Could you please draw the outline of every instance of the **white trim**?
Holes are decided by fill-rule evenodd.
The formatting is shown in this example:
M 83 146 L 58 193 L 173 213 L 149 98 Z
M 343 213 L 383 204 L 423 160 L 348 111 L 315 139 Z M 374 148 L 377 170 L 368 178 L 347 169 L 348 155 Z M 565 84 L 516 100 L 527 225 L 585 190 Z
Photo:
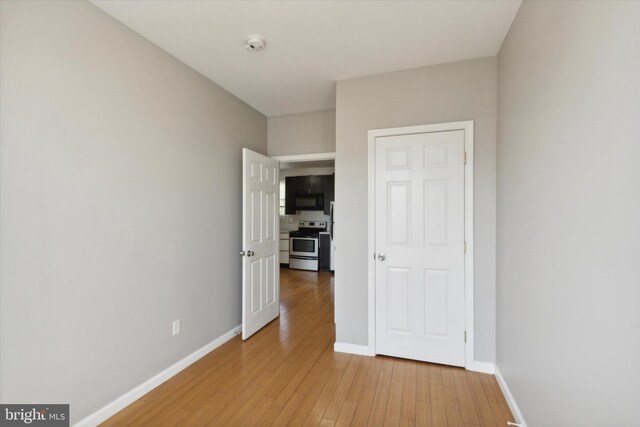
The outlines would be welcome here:
M 471 367 L 467 367 L 465 368 L 472 371 L 479 372 L 489 374 L 494 374 L 495 370 L 495 365 L 494 363 L 479 361 L 474 361 L 474 362 Z
M 460 122 L 463 126 L 465 133 L 465 151 L 466 155 L 465 174 L 465 242 L 466 246 L 465 261 L 465 322 L 467 334 L 466 351 L 466 362 L 475 361 L 475 348 L 474 343 L 475 339 L 474 304 L 474 231 L 473 227 L 474 219 L 474 124 L 472 120 L 465 122 Z
M 282 162 L 292 163 L 295 162 L 320 161 L 327 160 L 336 160 L 336 152 L 328 152 L 326 153 L 321 153 L 305 154 L 295 155 L 275 156 L 271 156 L 272 159 Z
M 368 296 L 368 337 L 369 347 L 375 355 L 375 262 L 373 258 L 375 247 L 375 142 L 376 137 L 459 130 L 464 130 L 464 144 L 467 160 L 465 167 L 464 191 L 465 195 L 465 211 L 464 215 L 466 251 L 465 258 L 465 328 L 467 332 L 467 339 L 465 347 L 465 368 L 473 371 L 474 363 L 474 283 L 473 202 L 473 153 L 474 121 L 465 121 L 374 130 L 368 131 L 368 158 L 369 162 L 368 173 Z
M 515 422 L 519 424 L 522 427 L 527 427 L 526 422 L 518 406 L 514 397 L 509 388 L 505 379 L 499 370 L 498 366 L 495 366 L 495 372 L 494 374 L 505 398 L 510 409 L 515 419 Z
M 222 345 L 241 332 L 241 324 L 202 347 L 146 381 L 106 405 L 73 425 L 75 427 L 93 427 L 103 422 L 150 391 L 157 387 L 215 349 Z
M 362 345 L 358 345 L 346 343 L 334 342 L 334 352 L 337 352 L 353 354 L 367 356 L 373 356 L 375 355 L 368 346 Z

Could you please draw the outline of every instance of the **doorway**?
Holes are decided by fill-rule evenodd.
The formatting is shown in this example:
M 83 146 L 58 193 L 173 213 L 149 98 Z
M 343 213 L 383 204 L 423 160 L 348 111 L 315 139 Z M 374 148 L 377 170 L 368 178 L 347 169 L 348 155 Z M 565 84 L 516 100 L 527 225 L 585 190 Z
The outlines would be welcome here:
M 333 250 L 333 211 L 335 195 L 335 153 L 321 153 L 317 154 L 273 157 L 280 162 L 280 259 L 281 267 L 309 271 L 333 271 L 334 254 Z
M 460 122 L 369 131 L 369 317 L 369 338 L 372 353 L 471 368 L 473 359 L 473 121 Z

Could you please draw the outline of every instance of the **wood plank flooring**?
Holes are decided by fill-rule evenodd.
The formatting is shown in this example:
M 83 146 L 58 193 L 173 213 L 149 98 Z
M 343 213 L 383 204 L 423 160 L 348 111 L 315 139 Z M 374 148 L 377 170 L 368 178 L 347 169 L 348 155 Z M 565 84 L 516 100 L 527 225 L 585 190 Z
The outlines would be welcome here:
M 333 352 L 335 333 L 333 318 L 333 276 L 329 273 L 318 273 L 281 269 L 281 316 L 248 340 L 244 342 L 237 336 L 109 419 L 101 426 L 216 426 L 220 425 L 263 426 L 273 425 L 356 426 L 504 426 L 513 418 L 494 377 L 457 368 L 382 356 L 368 357 Z

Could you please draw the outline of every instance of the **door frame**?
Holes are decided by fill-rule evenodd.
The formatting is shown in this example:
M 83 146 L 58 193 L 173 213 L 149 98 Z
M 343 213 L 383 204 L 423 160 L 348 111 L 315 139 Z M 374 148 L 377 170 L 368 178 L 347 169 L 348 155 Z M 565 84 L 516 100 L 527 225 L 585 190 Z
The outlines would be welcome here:
M 323 153 L 317 153 L 294 155 L 271 156 L 272 159 L 277 160 L 281 162 L 287 163 L 304 162 L 314 161 L 331 160 L 335 161 L 336 157 L 336 152 L 325 152 Z
M 466 334 L 465 353 L 465 369 L 474 370 L 474 283 L 473 202 L 473 146 L 474 124 L 473 120 L 454 122 L 372 130 L 368 130 L 368 275 L 368 331 L 369 351 L 371 355 L 376 355 L 376 321 L 375 268 L 376 264 L 374 258 L 375 250 L 375 160 L 375 141 L 377 137 L 390 136 L 398 136 L 425 133 L 460 130 L 464 131 L 465 166 L 464 171 L 464 232 L 466 247 L 464 263 L 465 327 Z

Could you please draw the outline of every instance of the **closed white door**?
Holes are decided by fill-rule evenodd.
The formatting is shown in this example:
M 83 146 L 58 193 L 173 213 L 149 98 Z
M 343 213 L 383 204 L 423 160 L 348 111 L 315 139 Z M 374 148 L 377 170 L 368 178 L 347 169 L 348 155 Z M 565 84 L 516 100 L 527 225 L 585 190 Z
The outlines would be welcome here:
M 243 197 L 242 266 L 242 339 L 248 338 L 279 315 L 279 169 L 279 162 L 247 149 L 243 149 Z
M 376 265 L 375 276 L 376 322 L 376 353 L 405 358 L 459 366 L 465 366 L 464 211 L 464 130 L 455 130 L 407 135 L 379 137 L 375 139 L 375 227 Z

